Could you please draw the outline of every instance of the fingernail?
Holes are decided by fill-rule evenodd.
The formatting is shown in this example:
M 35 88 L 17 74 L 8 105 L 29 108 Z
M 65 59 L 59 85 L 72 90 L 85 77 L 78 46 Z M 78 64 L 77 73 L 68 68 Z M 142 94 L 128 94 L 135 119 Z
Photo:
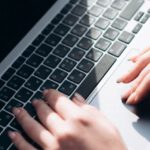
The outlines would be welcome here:
M 127 61 L 132 61 L 132 58 L 128 58 Z
M 12 139 L 14 139 L 16 137 L 16 133 L 12 131 L 8 131 L 8 136 Z
M 120 79 L 116 79 L 118 80 L 115 82 L 120 83 L 122 82 L 122 78 L 118 78 Z
M 78 100 L 84 102 L 85 102 L 85 100 L 80 94 L 76 93 L 75 92 L 74 97 Z
M 128 99 L 126 102 L 126 104 L 133 104 L 133 102 L 134 102 L 136 97 L 136 93 L 133 93 Z
M 39 100 L 35 99 L 32 101 L 33 106 L 34 105 L 36 105 L 37 104 Z
M 46 95 L 47 94 L 49 90 L 47 89 L 46 89 L 43 91 L 43 95 Z
M 18 108 L 13 108 L 13 114 L 16 116 L 19 114 L 21 110 Z

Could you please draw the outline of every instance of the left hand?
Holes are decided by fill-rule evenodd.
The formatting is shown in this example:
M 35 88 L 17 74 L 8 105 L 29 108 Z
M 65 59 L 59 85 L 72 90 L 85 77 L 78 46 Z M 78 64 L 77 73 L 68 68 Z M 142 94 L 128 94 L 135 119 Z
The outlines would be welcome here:
M 150 48 L 147 48 L 139 54 L 129 59 L 134 63 L 134 67 L 127 73 L 120 78 L 119 77 L 118 82 L 127 83 L 133 82 L 132 87 L 127 91 L 123 94 L 122 99 L 126 101 L 127 104 L 136 104 L 140 102 L 144 97 L 145 96 L 150 92 Z
M 103 150 L 126 150 L 126 148 L 117 129 L 112 125 L 100 111 L 93 107 L 85 103 L 85 100 L 79 95 L 74 97 L 72 102 L 61 93 L 54 90 L 49 90 L 44 93 L 44 95 L 46 102 L 39 100 L 34 101 L 33 104 L 35 108 L 40 121 L 40 122 L 35 121 L 23 108 L 18 108 L 13 110 L 14 114 L 15 114 L 16 118 L 23 128 L 29 137 L 39 145 L 40 145 L 43 150 Z M 9 132 L 9 135 L 16 147 L 20 150 L 35 150 L 37 149 L 27 142 L 22 136 L 22 135 L 17 132 Z

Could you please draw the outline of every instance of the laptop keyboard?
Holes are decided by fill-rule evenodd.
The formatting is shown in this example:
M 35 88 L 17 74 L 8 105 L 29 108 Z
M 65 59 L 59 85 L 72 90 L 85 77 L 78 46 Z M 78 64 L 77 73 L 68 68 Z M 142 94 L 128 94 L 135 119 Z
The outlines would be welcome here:
M 35 98 L 42 99 L 42 91 L 49 88 L 56 89 L 70 97 L 76 92 L 80 93 L 86 99 L 117 60 L 139 31 L 149 18 L 150 16 L 150 10 L 146 13 L 137 11 L 144 2 L 144 0 L 113 0 L 115 1 L 107 0 L 71 0 L 62 10 L 46 27 L 19 57 L 15 61 L 9 69 L 4 73 L 0 79 L 0 150 L 15 149 L 7 135 L 7 130 L 18 130 L 24 133 L 11 112 L 13 107 L 24 107 L 29 112 L 31 116 L 35 117 L 36 114 L 32 106 L 31 101 Z M 131 33 L 123 30 L 131 19 L 135 20 L 137 24 Z

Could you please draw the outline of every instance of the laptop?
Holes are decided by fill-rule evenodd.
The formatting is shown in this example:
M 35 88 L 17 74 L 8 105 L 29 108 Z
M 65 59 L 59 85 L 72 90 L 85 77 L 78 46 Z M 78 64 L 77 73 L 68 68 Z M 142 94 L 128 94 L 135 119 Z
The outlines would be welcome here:
M 89 104 L 94 106 L 103 111 L 108 118 L 117 126 L 125 142 L 129 149 L 138 150 L 150 150 L 150 121 L 148 116 L 149 112 L 148 104 L 144 104 L 139 106 L 127 106 L 121 102 L 121 95 L 130 85 L 116 84 L 117 78 L 127 71 L 132 63 L 126 60 L 132 55 L 139 53 L 141 50 L 150 45 L 149 39 L 150 39 L 149 29 L 150 25 L 150 0 L 46 0 L 42 2 L 39 0 L 21 1 L 15 0 L 7 2 L 1 2 L 0 9 L 1 24 L 0 25 L 0 115 L 0 150 L 14 150 L 15 148 L 6 134 L 8 130 L 18 130 L 24 134 L 21 128 L 11 112 L 12 107 L 24 107 L 36 120 L 36 114 L 32 106 L 31 101 L 35 98 L 42 98 L 42 90 L 52 88 L 64 93 L 70 99 L 76 91 L 83 96 Z M 37 146 L 36 144 L 29 139 L 30 142 Z

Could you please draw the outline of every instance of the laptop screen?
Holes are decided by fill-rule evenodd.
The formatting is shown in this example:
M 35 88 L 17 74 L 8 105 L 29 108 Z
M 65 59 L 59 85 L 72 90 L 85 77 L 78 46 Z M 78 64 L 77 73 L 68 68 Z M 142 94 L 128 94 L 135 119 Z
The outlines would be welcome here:
M 0 1 L 0 63 L 4 58 L 16 45 L 35 24 L 46 12 L 57 0 L 20 0 L 2 0 L 4 1 Z

